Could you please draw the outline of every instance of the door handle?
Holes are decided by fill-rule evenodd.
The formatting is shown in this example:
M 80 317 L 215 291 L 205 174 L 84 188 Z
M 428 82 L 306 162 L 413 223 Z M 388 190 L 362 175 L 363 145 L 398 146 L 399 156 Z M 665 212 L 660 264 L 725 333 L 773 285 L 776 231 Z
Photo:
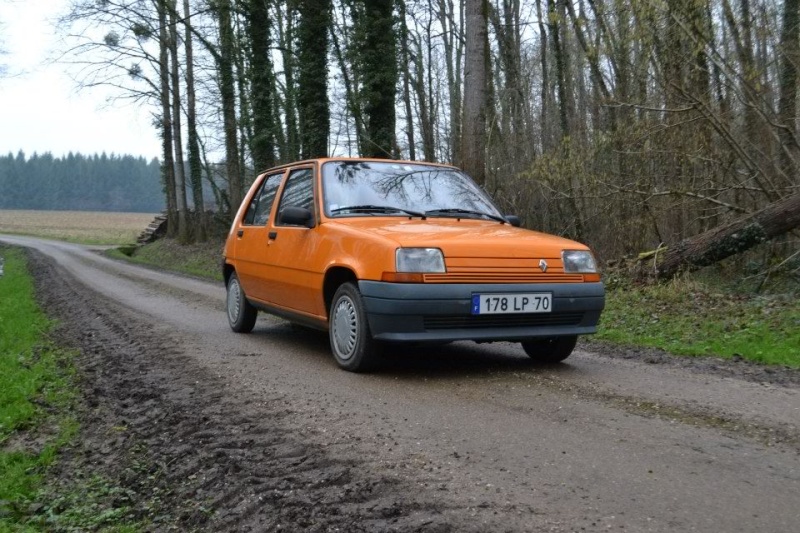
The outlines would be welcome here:
M 240 228 L 237 232 L 237 236 L 240 237 L 242 237 L 244 233 L 245 232 L 241 229 Z
M 276 239 L 278 235 L 276 231 L 272 231 L 268 233 L 268 236 L 271 241 L 272 240 Z

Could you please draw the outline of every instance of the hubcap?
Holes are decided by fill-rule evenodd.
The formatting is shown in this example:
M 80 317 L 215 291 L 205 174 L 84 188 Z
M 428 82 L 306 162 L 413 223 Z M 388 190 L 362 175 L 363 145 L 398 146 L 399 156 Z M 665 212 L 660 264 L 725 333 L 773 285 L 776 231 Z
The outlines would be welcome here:
M 230 282 L 228 287 L 227 300 L 227 307 L 229 320 L 231 324 L 235 323 L 239 315 L 241 300 L 241 290 L 237 279 Z
M 336 352 L 341 359 L 346 360 L 352 357 L 356 344 L 358 329 L 359 325 L 358 318 L 354 304 L 349 297 L 345 296 L 338 301 L 334 311 L 333 328 L 333 335 Z

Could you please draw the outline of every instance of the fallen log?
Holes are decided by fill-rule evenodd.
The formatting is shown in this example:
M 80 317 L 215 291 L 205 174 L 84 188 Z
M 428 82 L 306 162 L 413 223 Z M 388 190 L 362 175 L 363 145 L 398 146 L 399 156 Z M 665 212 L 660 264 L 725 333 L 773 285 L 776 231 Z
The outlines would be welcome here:
M 714 264 L 726 258 L 740 253 L 762 243 L 784 234 L 800 226 L 800 191 L 770 204 L 758 211 L 684 240 L 674 245 L 640 255 L 640 262 L 647 261 L 652 257 L 655 262 L 655 271 L 658 278 L 671 278 L 682 271 L 691 271 Z

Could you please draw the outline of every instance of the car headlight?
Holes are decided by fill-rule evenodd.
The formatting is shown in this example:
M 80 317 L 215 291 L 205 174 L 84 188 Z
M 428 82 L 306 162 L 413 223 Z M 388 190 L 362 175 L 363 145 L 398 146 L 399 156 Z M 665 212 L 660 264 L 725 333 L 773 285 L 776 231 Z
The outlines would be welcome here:
M 398 248 L 396 252 L 396 272 L 427 273 L 443 273 L 446 271 L 442 251 L 436 248 Z
M 562 258 L 564 270 L 565 273 L 597 273 L 598 271 L 595 260 L 591 252 L 578 250 L 562 250 Z

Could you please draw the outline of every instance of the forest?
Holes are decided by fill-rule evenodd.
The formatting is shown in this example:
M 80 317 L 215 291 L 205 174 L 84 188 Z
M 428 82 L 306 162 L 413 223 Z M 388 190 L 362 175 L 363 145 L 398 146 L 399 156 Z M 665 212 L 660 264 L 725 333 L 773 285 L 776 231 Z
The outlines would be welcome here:
M 22 151 L 15 155 L 0 156 L 0 209 L 67 210 L 137 212 L 159 212 L 164 209 L 165 202 L 161 184 L 161 170 L 159 160 L 150 161 L 128 155 L 98 154 L 87 156 L 77 153 L 70 153 L 61 159 L 49 153 L 26 156 Z
M 213 183 L 214 204 L 234 210 L 255 172 L 282 162 L 327 155 L 386 157 L 454 163 L 467 171 L 496 198 L 506 212 L 521 215 L 526 226 L 565 235 L 590 244 L 604 260 L 634 256 L 647 250 L 701 254 L 708 263 L 769 240 L 773 254 L 797 255 L 800 196 L 797 124 L 798 68 L 800 64 L 800 0 L 176 0 L 74 0 L 62 22 L 68 46 L 61 59 L 77 68 L 83 86 L 112 85 L 121 98 L 136 100 L 154 111 L 163 143 L 162 168 L 171 234 L 185 241 L 206 238 L 202 217 L 192 217 L 189 205 L 205 205 L 203 182 Z M 725 242 L 724 249 L 707 249 L 712 242 Z

